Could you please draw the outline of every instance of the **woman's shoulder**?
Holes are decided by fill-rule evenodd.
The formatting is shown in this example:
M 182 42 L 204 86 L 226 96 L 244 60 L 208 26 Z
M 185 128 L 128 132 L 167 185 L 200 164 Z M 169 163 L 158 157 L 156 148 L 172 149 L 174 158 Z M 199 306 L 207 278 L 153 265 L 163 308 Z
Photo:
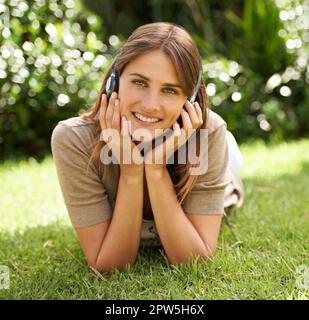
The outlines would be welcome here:
M 225 122 L 221 116 L 212 110 L 208 109 L 207 112 L 207 125 L 208 133 L 209 135 L 215 131 L 219 128 L 223 126 L 227 126 L 226 122 Z
M 75 127 L 88 127 L 94 125 L 94 124 L 88 122 L 81 116 L 77 116 L 73 117 L 59 121 L 57 125 L 60 124 L 62 124 L 68 127 L 74 128 Z
M 84 147 L 88 148 L 91 144 L 94 138 L 93 129 L 94 124 L 88 122 L 81 116 L 72 117 L 64 120 L 59 121 L 55 127 L 52 132 L 51 139 L 51 144 L 73 144 L 76 146 Z

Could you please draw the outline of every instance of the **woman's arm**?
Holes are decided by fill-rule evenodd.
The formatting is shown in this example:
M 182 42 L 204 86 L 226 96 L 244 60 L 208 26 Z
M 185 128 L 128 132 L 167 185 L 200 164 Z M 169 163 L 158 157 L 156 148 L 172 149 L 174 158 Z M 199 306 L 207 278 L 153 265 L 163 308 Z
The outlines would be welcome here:
M 213 216 L 203 216 L 204 220 L 208 222 L 202 224 L 207 226 L 207 230 L 203 231 L 200 227 L 197 231 L 195 224 L 197 215 L 192 214 L 190 220 L 185 214 L 177 198 L 171 178 L 166 168 L 160 169 L 147 169 L 146 165 L 145 172 L 149 196 L 156 226 L 161 241 L 169 260 L 173 264 L 186 262 L 188 258 L 192 255 L 210 259 L 215 253 L 217 237 L 220 229 L 221 219 L 221 215 Z
M 143 195 L 144 165 L 140 154 L 135 154 L 130 163 L 124 163 L 123 158 L 129 151 L 129 156 L 132 156 L 133 149 L 137 146 L 132 142 L 130 135 L 129 124 L 124 116 L 120 122 L 120 103 L 117 92 L 113 92 L 109 100 L 105 94 L 102 95 L 99 119 L 102 132 L 107 134 L 103 135 L 103 139 L 112 151 L 120 167 L 120 175 L 115 206 L 111 221 L 99 224 L 93 227 L 76 230 L 89 265 L 100 271 L 109 272 L 115 268 L 122 269 L 128 264 L 133 264 L 136 258 L 139 247 L 141 232 L 143 209 Z M 109 129 L 113 129 L 118 134 L 110 139 Z M 138 163 L 133 162 L 138 159 Z
M 92 267 L 101 272 L 111 272 L 113 268 L 122 269 L 128 264 L 133 264 L 136 258 L 139 247 L 141 232 L 143 204 L 143 184 L 144 170 L 142 166 L 134 175 L 128 175 L 120 174 L 115 206 L 111 220 L 86 228 L 75 228 L 76 232 L 79 239 L 88 263 Z

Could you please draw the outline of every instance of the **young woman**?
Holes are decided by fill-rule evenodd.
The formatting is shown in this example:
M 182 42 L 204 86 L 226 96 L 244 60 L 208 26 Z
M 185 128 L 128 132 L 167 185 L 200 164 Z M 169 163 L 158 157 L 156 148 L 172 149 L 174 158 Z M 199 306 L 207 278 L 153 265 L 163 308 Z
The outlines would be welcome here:
M 240 153 L 234 140 L 227 137 L 226 124 L 220 116 L 210 110 L 204 83 L 201 77 L 202 66 L 198 50 L 190 35 L 181 27 L 174 24 L 161 22 L 143 25 L 135 30 L 126 42 L 105 77 L 96 101 L 89 111 L 59 122 L 53 132 L 51 139 L 52 151 L 63 196 L 71 221 L 89 265 L 101 272 L 111 272 L 114 268 L 122 269 L 128 264 L 134 264 L 140 245 L 162 246 L 171 264 L 184 263 L 192 256 L 209 259 L 215 254 L 224 208 L 241 205 L 243 198 L 243 190 L 237 171 L 232 169 L 229 159 L 239 164 Z M 207 130 L 207 139 L 201 141 L 207 145 L 208 170 L 198 175 L 191 175 L 193 164 L 188 161 L 184 163 L 177 162 L 177 150 L 189 144 L 190 132 L 199 138 L 202 130 Z M 154 144 L 158 129 L 169 130 L 172 134 L 160 145 Z M 111 139 L 104 135 L 110 128 L 119 133 L 119 139 Z M 105 160 L 108 155 L 101 151 L 107 146 L 115 161 L 108 164 Z M 157 152 L 166 160 L 158 163 L 153 156 Z M 142 137 L 137 133 L 145 129 L 149 134 Z M 131 156 L 130 161 L 123 161 L 125 152 Z M 165 161 L 173 154 L 175 155 L 173 163 Z M 197 149 L 201 151 L 200 139 L 196 138 Z M 137 148 L 145 145 L 144 152 L 136 152 Z M 123 153 L 114 152 L 118 147 Z M 230 140 L 232 148 L 228 148 Z

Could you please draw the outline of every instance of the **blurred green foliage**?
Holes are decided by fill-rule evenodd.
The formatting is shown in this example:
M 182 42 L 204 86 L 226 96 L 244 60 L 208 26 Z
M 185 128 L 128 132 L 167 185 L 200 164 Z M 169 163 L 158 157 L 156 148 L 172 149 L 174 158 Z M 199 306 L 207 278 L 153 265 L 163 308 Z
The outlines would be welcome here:
M 53 128 L 58 121 L 76 114 L 80 109 L 85 108 L 95 99 L 105 71 L 114 52 L 113 47 L 105 44 L 100 39 L 104 38 L 104 28 L 101 21 L 94 15 L 86 12 L 73 1 L 51 1 L 37 0 L 28 1 L 13 0 L 5 2 L 0 2 L 1 21 L 0 30 L 1 37 L 0 56 L 0 142 L 1 158 L 12 158 L 26 156 L 35 156 L 41 158 L 50 151 L 50 136 Z
M 23 156 L 33 156 L 40 158 L 50 151 L 50 134 L 57 121 L 76 115 L 80 109 L 85 109 L 94 101 L 103 76 L 115 53 L 132 31 L 141 24 L 157 21 L 171 21 L 183 26 L 191 33 L 199 48 L 203 59 L 204 77 L 212 106 L 227 122 L 229 128 L 240 141 L 258 137 L 278 140 L 301 137 L 309 134 L 309 45 L 309 0 L 251 0 L 219 1 L 185 0 L 113 1 L 102 0 L 81 2 L 70 0 L 61 1 L 55 0 L 0 0 L 0 158 L 13 158 Z

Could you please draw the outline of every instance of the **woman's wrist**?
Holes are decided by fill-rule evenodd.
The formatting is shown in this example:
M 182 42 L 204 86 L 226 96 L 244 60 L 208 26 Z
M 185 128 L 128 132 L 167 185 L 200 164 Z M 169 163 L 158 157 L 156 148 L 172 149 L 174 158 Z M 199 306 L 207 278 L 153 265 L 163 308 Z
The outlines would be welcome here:
M 140 182 L 144 177 L 144 166 L 142 165 L 120 165 L 120 176 L 128 182 L 130 183 L 134 183 L 136 182 L 140 183 Z
M 160 178 L 165 175 L 167 171 L 167 167 L 165 166 L 147 165 L 145 165 L 145 174 L 146 178 L 148 176 L 159 178 Z

